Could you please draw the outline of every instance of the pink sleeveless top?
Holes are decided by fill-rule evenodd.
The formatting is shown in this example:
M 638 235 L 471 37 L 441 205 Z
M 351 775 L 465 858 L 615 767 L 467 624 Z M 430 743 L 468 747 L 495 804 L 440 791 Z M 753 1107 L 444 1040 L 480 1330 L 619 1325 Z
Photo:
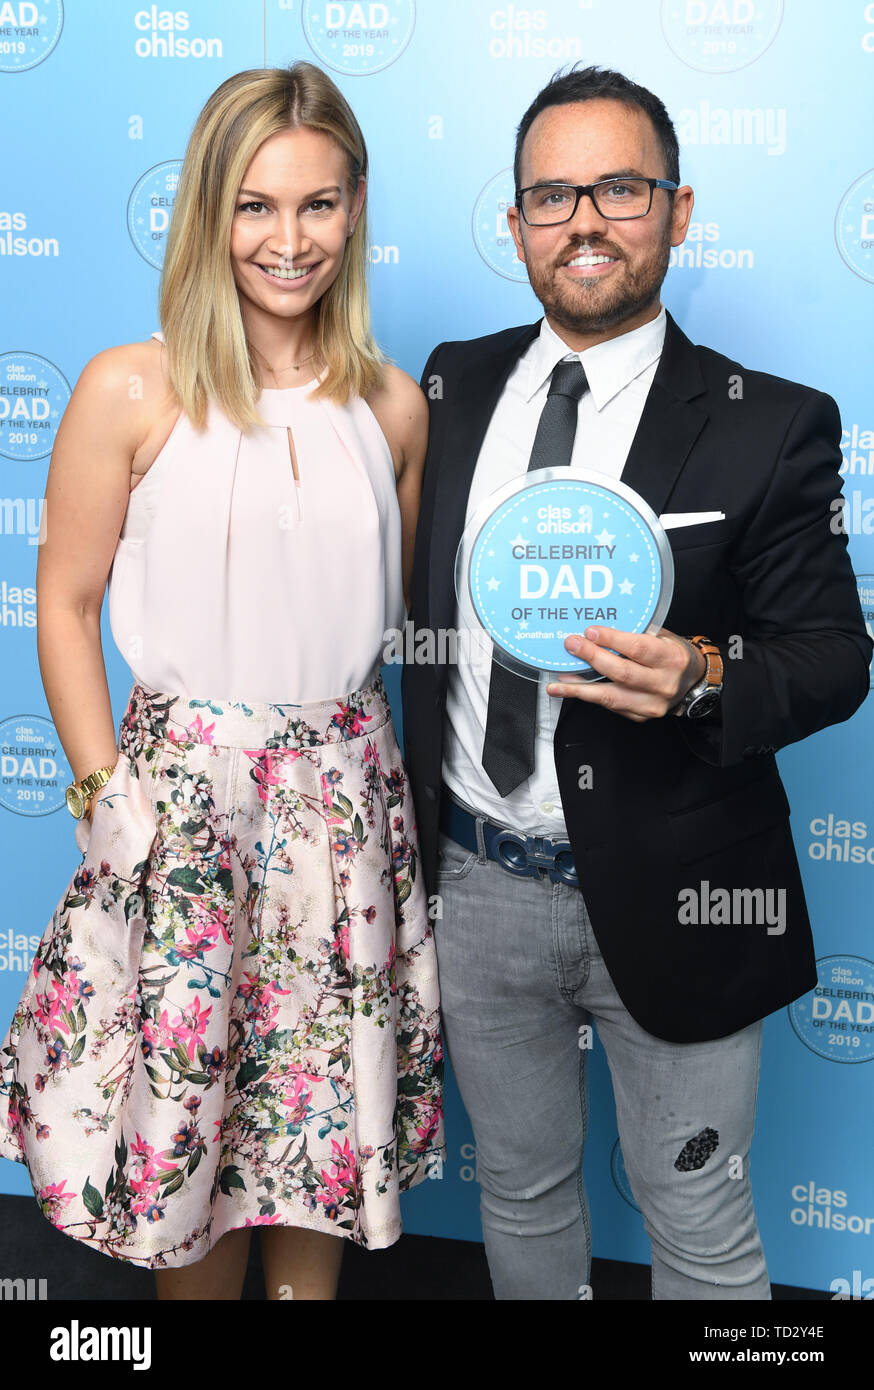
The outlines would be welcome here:
M 241 432 L 211 401 L 205 429 L 198 433 L 183 412 L 154 462 L 131 494 L 108 581 L 110 629 L 136 680 L 152 691 L 227 701 L 304 703 L 342 695 L 367 683 L 380 671 L 386 629 L 403 627 L 405 612 L 402 582 L 401 521 L 392 456 L 377 420 L 363 399 L 354 398 L 344 407 L 310 398 L 315 382 L 302 387 L 262 391 L 257 411 L 268 424 Z M 286 427 L 291 428 L 300 482 L 294 480 Z

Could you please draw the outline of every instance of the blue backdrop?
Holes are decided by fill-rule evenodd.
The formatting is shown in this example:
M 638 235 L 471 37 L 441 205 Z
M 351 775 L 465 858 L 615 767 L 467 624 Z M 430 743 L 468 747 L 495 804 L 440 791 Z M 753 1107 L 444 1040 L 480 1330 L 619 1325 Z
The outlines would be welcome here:
M 674 119 L 681 144 L 681 177 L 697 190 L 688 243 L 673 254 L 663 299 L 689 336 L 755 367 L 814 385 L 836 396 L 844 423 L 845 523 L 870 631 L 874 616 L 874 408 L 870 387 L 870 329 L 874 287 L 874 3 L 783 0 L 552 0 L 535 6 L 492 0 L 189 0 L 186 9 L 126 0 L 0 0 L 0 95 L 5 156 L 0 209 L 0 547 L 0 834 L 4 864 L 0 934 L 0 1036 L 5 1032 L 39 938 L 79 858 L 62 792 L 72 776 L 49 716 L 37 663 L 35 579 L 42 501 L 54 432 L 85 361 L 106 346 L 145 338 L 155 329 L 158 274 L 180 161 L 196 112 L 223 79 L 244 68 L 308 59 L 328 68 L 352 104 L 368 139 L 371 158 L 372 301 L 377 335 L 391 357 L 417 377 L 433 344 L 535 320 L 540 312 L 513 252 L 505 221 L 515 124 L 556 67 L 578 59 L 616 67 L 660 94 Z M 818 991 L 766 1020 L 753 1172 L 757 1210 L 772 1280 L 874 1298 L 874 1182 L 871 1165 L 874 1001 L 870 908 L 874 866 L 871 701 L 852 719 L 780 754 L 820 958 Z M 597 1040 L 592 1055 L 592 1117 L 585 1165 L 598 1256 L 648 1262 L 648 1242 L 624 1176 L 607 1066 Z M 414 1232 L 480 1239 L 471 1127 L 450 1081 L 447 1120 L 449 1159 L 441 1180 L 423 1184 L 404 1199 L 405 1227 Z M 104 607 L 104 647 L 116 725 L 128 700 L 131 673 L 113 644 Z M 0 1162 L 0 1192 L 30 1192 L 24 1168 Z M 399 722 L 398 667 L 385 672 Z

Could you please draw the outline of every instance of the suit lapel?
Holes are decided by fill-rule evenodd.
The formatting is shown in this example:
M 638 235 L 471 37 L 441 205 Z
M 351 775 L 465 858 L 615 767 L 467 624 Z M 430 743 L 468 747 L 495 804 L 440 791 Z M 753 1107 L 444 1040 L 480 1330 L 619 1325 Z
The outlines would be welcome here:
M 439 458 L 439 471 L 435 490 L 429 572 L 429 608 L 432 628 L 448 628 L 452 625 L 455 603 L 454 580 L 454 558 L 464 527 L 470 488 L 479 453 L 494 411 L 512 369 L 541 329 L 539 321 L 522 329 L 504 345 L 479 361 L 470 362 L 455 390 L 450 408 L 452 412 Z
M 708 418 L 707 412 L 689 401 L 704 392 L 705 388 L 694 348 L 668 313 L 663 351 L 620 479 L 640 494 L 658 515 L 662 511 L 692 448 Z
M 707 411 L 691 401 L 706 391 L 695 348 L 668 313 L 663 351 L 621 476 L 622 482 L 637 491 L 658 515 L 663 511 L 691 450 L 709 417 Z M 555 730 L 555 748 L 560 746 L 565 722 L 572 709 L 576 719 L 585 718 L 588 712 L 579 702 L 564 698 Z

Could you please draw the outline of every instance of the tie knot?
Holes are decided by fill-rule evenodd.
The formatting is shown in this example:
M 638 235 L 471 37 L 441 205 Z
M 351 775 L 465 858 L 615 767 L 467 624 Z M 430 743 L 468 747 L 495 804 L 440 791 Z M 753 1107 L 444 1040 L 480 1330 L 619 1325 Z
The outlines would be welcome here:
M 561 395 L 566 396 L 578 402 L 589 387 L 584 368 L 578 359 L 572 361 L 560 361 L 553 370 L 548 396 Z

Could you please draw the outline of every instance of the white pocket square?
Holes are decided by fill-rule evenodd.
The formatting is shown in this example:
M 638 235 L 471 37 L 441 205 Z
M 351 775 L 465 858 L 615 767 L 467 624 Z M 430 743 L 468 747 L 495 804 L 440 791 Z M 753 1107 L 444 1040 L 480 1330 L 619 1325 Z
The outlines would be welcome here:
M 660 514 L 659 519 L 665 530 L 698 524 L 717 521 L 725 519 L 725 514 L 720 511 L 705 511 L 703 512 L 671 513 Z

